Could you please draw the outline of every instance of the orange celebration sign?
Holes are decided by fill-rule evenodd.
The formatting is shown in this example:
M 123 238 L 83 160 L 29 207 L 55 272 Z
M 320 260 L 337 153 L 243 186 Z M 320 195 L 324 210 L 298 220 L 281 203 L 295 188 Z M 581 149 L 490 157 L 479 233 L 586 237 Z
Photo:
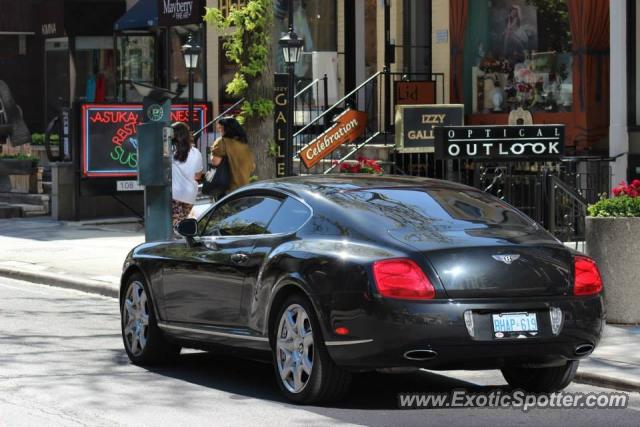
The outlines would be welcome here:
M 344 143 L 353 142 L 362 135 L 365 129 L 367 118 L 367 113 L 360 111 L 348 109 L 334 119 L 334 125 L 327 130 L 302 149 L 299 154 L 301 160 L 308 169 L 312 167 Z

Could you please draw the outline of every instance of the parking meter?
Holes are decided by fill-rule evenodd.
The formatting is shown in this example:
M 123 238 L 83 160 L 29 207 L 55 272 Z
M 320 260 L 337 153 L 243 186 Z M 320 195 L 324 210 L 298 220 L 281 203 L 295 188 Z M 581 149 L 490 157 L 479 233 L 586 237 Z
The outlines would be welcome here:
M 145 187 L 144 195 L 145 215 L 145 237 L 147 242 L 170 239 L 173 233 L 172 226 L 172 212 L 171 161 L 172 151 L 171 144 L 173 133 L 170 120 L 171 100 L 177 95 L 167 90 L 138 83 L 133 84 L 143 97 L 143 112 L 142 123 L 137 126 L 138 152 L 138 183 Z

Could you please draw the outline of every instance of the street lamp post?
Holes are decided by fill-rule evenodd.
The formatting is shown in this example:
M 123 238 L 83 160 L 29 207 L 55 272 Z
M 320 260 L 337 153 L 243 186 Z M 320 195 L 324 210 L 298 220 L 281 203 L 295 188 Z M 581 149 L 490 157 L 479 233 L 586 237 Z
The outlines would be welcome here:
M 289 32 L 280 39 L 279 43 L 283 50 L 284 59 L 287 69 L 288 74 L 287 97 L 287 137 L 284 149 L 284 170 L 285 176 L 293 176 L 293 140 L 294 118 L 295 64 L 299 61 L 303 48 L 304 41 L 294 32 L 292 24 L 290 19 Z
M 186 44 L 182 46 L 182 50 L 185 62 L 185 66 L 188 72 L 188 109 L 189 125 L 192 132 L 194 131 L 194 119 L 193 115 L 194 99 L 194 73 L 197 67 L 199 56 L 201 49 L 197 44 L 192 44 L 192 34 L 190 34 Z

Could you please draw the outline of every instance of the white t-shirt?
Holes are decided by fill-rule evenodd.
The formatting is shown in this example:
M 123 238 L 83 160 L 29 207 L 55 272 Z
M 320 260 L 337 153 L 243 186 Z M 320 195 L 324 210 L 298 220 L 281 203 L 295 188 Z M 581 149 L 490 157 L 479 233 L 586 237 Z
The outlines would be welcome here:
M 195 204 L 198 190 L 198 184 L 195 178 L 196 174 L 203 171 L 203 161 L 202 156 L 198 149 L 192 147 L 185 162 L 180 162 L 172 158 L 172 198 L 177 201 L 189 204 Z

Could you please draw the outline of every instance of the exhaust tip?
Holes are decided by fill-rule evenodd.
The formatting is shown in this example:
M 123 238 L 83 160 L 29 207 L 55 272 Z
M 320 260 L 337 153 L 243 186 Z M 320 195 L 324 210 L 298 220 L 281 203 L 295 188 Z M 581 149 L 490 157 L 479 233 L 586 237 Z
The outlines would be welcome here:
M 415 350 L 411 350 L 404 353 L 404 358 L 409 360 L 416 361 L 426 361 L 431 360 L 437 357 L 438 353 L 432 350 L 422 349 Z
M 575 347 L 574 353 L 579 356 L 583 356 L 589 354 L 594 350 L 594 346 L 592 344 L 586 343 L 584 344 L 580 344 Z

